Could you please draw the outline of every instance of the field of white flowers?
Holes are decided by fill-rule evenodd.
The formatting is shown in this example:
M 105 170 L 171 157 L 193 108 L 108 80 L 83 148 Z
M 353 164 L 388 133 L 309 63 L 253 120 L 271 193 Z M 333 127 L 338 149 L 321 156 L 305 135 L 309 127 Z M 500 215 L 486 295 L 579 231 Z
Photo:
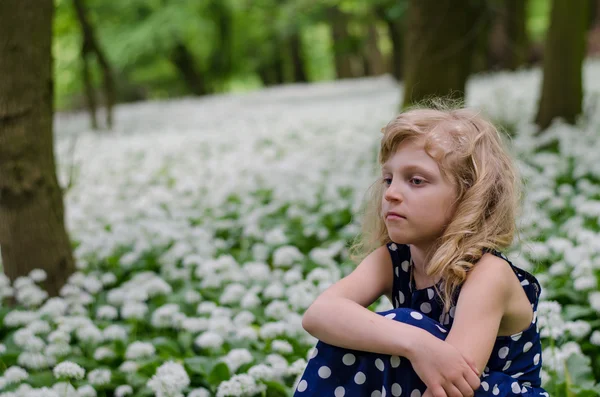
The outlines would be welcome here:
M 277 88 L 246 94 L 118 106 L 115 132 L 103 134 L 89 132 L 86 114 L 56 116 L 56 149 L 61 184 L 73 183 L 65 198 L 67 224 L 74 242 L 78 269 L 58 297 L 49 299 L 37 285 L 46 275 L 38 270 L 11 285 L 0 277 L 0 296 L 17 298 L 18 308 L 0 307 L 0 397 L 71 396 L 290 396 L 316 341 L 301 328 L 301 315 L 318 294 L 353 268 L 347 253 L 348 241 L 358 232 L 363 195 L 378 172 L 375 162 L 381 129 L 395 114 L 402 89 L 388 77 Z M 526 183 L 520 239 L 507 254 L 518 265 L 537 274 L 544 289 L 538 315 L 544 343 L 544 385 L 553 397 L 600 396 L 600 291 L 600 160 L 600 63 L 588 63 L 585 70 L 586 114 L 577 128 L 557 123 L 542 138 L 533 136 L 532 124 L 540 82 L 540 70 L 473 77 L 468 86 L 469 105 L 478 107 L 514 134 L 512 145 Z M 383 299 L 371 309 L 382 310 L 391 307 Z

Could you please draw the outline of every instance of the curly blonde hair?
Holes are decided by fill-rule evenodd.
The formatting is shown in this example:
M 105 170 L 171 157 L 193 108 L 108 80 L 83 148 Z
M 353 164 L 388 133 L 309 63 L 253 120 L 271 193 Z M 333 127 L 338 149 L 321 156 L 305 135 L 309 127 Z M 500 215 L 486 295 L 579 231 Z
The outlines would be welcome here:
M 426 108 L 416 108 L 403 112 L 382 129 L 383 134 L 378 157 L 381 166 L 396 152 L 399 145 L 406 140 L 419 139 L 424 142 L 425 150 L 438 164 L 443 175 L 454 184 L 457 194 L 456 206 L 452 219 L 434 245 L 426 271 L 428 276 L 441 279 L 442 292 L 436 287 L 443 303 L 445 313 L 449 310 L 455 298 L 455 294 L 466 279 L 468 272 L 487 250 L 503 250 L 511 245 L 516 232 L 515 222 L 521 196 L 520 178 L 512 159 L 509 155 L 500 132 L 495 126 L 476 111 L 466 108 L 452 109 L 437 105 L 438 109 Z M 370 187 L 364 211 L 361 235 L 355 241 L 351 249 L 353 260 L 361 259 L 378 247 L 391 242 L 382 214 L 382 197 L 386 185 L 378 181 Z

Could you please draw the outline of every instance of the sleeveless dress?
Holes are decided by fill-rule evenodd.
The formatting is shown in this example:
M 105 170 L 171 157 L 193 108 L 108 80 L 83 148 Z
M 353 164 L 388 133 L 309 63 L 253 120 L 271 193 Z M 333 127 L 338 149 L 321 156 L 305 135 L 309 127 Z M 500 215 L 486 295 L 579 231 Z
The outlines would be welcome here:
M 419 397 L 425 392 L 426 387 L 414 370 L 409 360 L 404 357 L 353 350 L 338 347 L 319 341 L 312 352 L 305 370 L 295 390 L 294 397 L 320 396 L 346 397 L 365 396 L 377 397 L 396 396 Z M 475 397 L 491 396 L 504 397 L 512 396 L 537 397 L 550 397 L 541 386 L 542 349 L 537 318 L 537 307 L 541 286 L 533 275 L 515 266 L 502 254 L 496 251 L 488 251 L 508 262 L 521 283 L 534 311 L 533 320 L 529 327 L 521 332 L 508 336 L 498 336 L 486 367 L 480 378 L 482 384 L 475 392 Z M 387 247 L 393 262 L 393 309 L 377 313 L 393 320 L 413 325 L 429 332 L 444 341 L 453 323 L 457 293 L 448 314 L 443 314 L 443 306 L 434 288 L 416 289 L 412 276 L 409 245 L 389 243 Z

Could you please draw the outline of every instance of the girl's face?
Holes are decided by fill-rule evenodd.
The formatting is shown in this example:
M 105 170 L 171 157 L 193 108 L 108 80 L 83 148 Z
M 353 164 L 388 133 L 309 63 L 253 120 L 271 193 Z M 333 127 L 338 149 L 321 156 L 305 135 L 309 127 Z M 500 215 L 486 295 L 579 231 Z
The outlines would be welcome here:
M 427 154 L 422 143 L 417 140 L 410 140 L 401 143 L 395 152 L 382 167 L 382 177 L 385 188 L 382 200 L 382 212 L 389 236 L 396 243 L 428 246 L 441 236 L 445 228 L 449 223 L 454 212 L 456 195 L 455 186 L 443 176 L 437 162 Z

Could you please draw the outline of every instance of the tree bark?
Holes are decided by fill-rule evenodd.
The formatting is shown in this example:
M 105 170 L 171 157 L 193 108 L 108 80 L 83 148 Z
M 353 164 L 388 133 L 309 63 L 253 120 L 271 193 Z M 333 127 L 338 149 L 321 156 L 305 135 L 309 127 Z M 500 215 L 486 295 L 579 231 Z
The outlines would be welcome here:
M 290 43 L 291 59 L 292 68 L 293 72 L 293 78 L 294 82 L 308 82 L 308 80 L 305 66 L 304 65 L 304 61 L 300 31 L 298 30 L 291 35 L 289 39 Z
M 356 76 L 353 70 L 353 59 L 352 61 L 353 47 L 352 38 L 349 33 L 347 28 L 348 20 L 347 16 L 340 10 L 336 7 L 329 8 L 329 16 L 332 32 L 333 47 L 334 53 L 336 73 L 338 79 L 351 78 Z
M 528 43 L 526 28 L 526 14 L 527 0 L 504 0 L 502 5 L 496 15 L 490 37 L 490 67 L 496 69 L 504 69 L 515 70 L 525 64 L 527 59 Z
M 582 69 L 585 50 L 587 15 L 589 3 L 584 1 L 553 0 L 550 23 L 544 51 L 542 88 L 538 111 L 535 122 L 542 130 L 547 128 L 554 118 L 560 117 L 570 123 L 575 123 L 577 117 L 582 111 L 583 90 L 582 79 Z
M 172 63 L 174 64 L 186 83 L 189 90 L 195 95 L 200 96 L 205 95 L 208 93 L 205 81 L 201 73 L 197 71 L 197 68 L 193 56 L 184 44 L 180 42 L 175 47 L 172 53 L 171 58 Z
M 405 79 L 403 107 L 434 97 L 448 97 L 456 99 L 464 99 L 466 81 L 470 73 L 475 43 L 482 25 L 483 4 L 467 0 L 410 0 L 408 7 L 405 53 Z
M 63 199 L 56 175 L 53 144 L 53 88 L 51 50 L 53 3 L 49 0 L 38 1 L 33 8 L 30 3 L 19 0 L 2 0 L 0 4 L 0 95 L 0 242 L 4 272 L 12 281 L 36 268 L 46 270 L 48 278 L 43 285 L 51 296 L 57 295 L 69 276 L 75 270 L 70 241 L 65 229 Z
M 106 114 L 106 123 L 109 130 L 113 125 L 113 108 L 115 104 L 116 95 L 114 79 L 112 69 L 96 37 L 93 26 L 87 17 L 84 0 L 73 0 L 76 12 L 82 31 L 83 40 L 81 56 L 84 62 L 83 69 L 83 76 L 86 87 L 86 95 L 88 99 L 88 107 L 92 121 L 92 128 L 97 128 L 97 123 L 95 119 L 95 100 L 89 72 L 89 65 L 88 61 L 91 56 L 95 55 L 101 69 L 103 78 L 103 86 L 105 98 Z
M 386 64 L 383 55 L 380 50 L 378 45 L 379 41 L 379 35 L 377 30 L 376 21 L 372 21 L 368 24 L 367 31 L 367 37 L 364 48 L 365 56 L 365 75 L 370 76 L 378 76 L 386 73 Z

